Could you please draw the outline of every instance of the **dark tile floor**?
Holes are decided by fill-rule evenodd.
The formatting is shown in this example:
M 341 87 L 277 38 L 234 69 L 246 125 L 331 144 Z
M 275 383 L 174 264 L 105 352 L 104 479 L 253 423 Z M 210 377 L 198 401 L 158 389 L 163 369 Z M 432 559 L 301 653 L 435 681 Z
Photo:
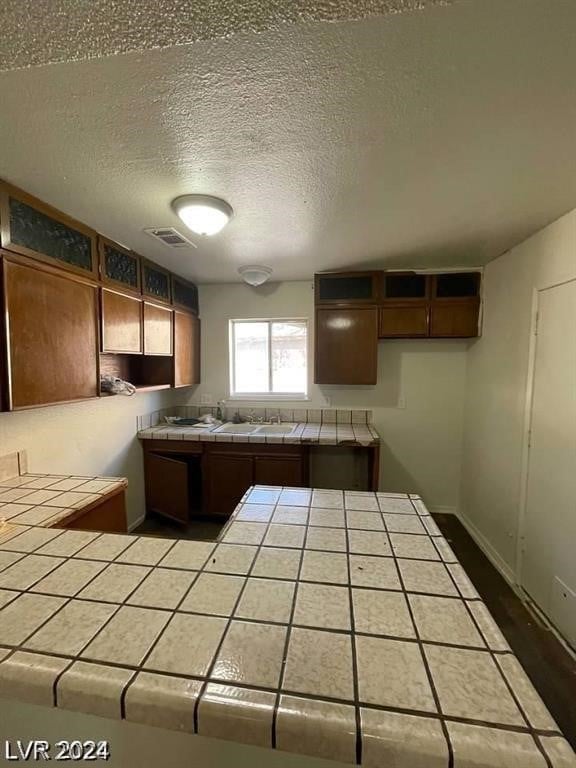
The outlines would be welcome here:
M 186 526 L 153 515 L 147 517 L 143 523 L 131 533 L 158 536 L 163 536 L 171 538 L 178 538 L 209 541 L 216 540 L 225 522 L 216 522 L 212 521 L 198 520 Z
M 536 619 L 482 552 L 455 516 L 451 515 L 434 515 L 435 519 L 442 532 L 451 544 L 454 551 L 531 680 L 567 739 L 576 751 L 576 661 L 550 631 Z
M 435 519 L 506 638 L 567 739 L 576 751 L 576 661 L 549 630 L 536 619 L 485 556 L 455 516 L 451 515 L 435 515 Z M 155 517 L 149 517 L 134 533 L 202 540 L 216 540 L 224 523 L 198 520 L 186 527 Z

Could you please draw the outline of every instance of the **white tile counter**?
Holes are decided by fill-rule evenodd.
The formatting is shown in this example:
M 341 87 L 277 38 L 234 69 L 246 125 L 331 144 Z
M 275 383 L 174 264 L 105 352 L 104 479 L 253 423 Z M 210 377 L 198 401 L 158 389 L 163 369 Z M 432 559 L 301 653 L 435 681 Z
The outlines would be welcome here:
M 26 473 L 0 480 L 0 529 L 3 524 L 17 524 L 47 527 L 65 524 L 68 520 L 101 504 L 116 494 L 125 490 L 127 486 L 127 479 L 119 477 L 103 477 Z
M 576 759 L 421 500 L 407 495 L 254 487 L 246 495 L 216 543 L 14 526 L 0 537 L 0 695 L 8 700 L 37 704 L 377 768 L 570 768 Z
M 287 435 L 278 434 L 274 435 L 219 433 L 216 427 L 196 428 L 163 424 L 139 430 L 138 438 L 142 440 L 177 440 L 207 442 L 290 444 L 347 445 L 370 446 L 377 445 L 380 441 L 380 436 L 371 424 L 347 424 L 302 422 L 289 425 L 294 429 Z

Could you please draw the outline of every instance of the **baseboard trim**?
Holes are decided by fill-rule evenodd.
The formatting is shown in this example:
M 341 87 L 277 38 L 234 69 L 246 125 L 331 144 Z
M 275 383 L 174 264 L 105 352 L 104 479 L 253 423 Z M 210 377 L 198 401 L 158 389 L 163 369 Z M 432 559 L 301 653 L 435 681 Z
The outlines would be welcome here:
M 139 527 L 144 521 L 146 517 L 146 515 L 144 514 L 141 516 L 135 521 L 128 525 L 128 533 L 132 532 L 135 528 Z
M 514 571 L 508 566 L 488 540 L 471 521 L 466 518 L 461 512 L 457 510 L 456 515 L 459 520 L 486 556 L 511 587 L 518 593 L 518 587 L 515 576 Z

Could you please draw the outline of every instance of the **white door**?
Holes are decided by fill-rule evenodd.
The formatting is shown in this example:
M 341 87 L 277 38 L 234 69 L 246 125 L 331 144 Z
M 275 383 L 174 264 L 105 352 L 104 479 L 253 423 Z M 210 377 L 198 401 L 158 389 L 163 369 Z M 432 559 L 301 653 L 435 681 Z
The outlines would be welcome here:
M 528 475 L 521 578 L 522 587 L 572 646 L 576 646 L 576 279 L 538 292 L 538 315 L 529 446 Z

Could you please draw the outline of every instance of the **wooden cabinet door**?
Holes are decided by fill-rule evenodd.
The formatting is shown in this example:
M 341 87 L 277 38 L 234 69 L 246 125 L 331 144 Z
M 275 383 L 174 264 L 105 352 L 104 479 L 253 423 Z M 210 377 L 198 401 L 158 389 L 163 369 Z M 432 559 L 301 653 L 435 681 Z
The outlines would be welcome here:
M 265 485 L 295 487 L 301 487 L 303 484 L 303 462 L 301 456 L 265 456 L 263 455 L 254 457 L 254 484 Z
M 421 304 L 390 304 L 380 307 L 379 324 L 379 338 L 401 338 L 428 337 L 429 310 L 427 303 Z
M 149 452 L 145 453 L 145 469 L 146 503 L 148 510 L 181 522 L 189 522 L 189 497 L 188 466 L 186 462 Z
M 143 308 L 144 312 L 144 355 L 172 355 L 172 310 L 160 307 L 144 302 Z
M 102 352 L 108 352 L 142 354 L 142 300 L 121 294 L 102 288 L 101 297 L 102 331 Z
M 440 300 L 431 302 L 430 336 L 440 338 L 463 338 L 478 337 L 479 302 L 475 300 L 464 300 L 460 301 L 450 300 L 444 302 Z
M 74 278 L 3 259 L 3 265 L 8 359 L 9 363 L 8 376 L 9 385 L 8 398 L 10 409 L 15 409 L 94 397 L 99 393 L 98 362 L 97 288 Z
M 207 504 L 207 510 L 209 514 L 229 516 L 232 512 L 248 488 L 253 484 L 254 468 L 254 456 L 229 453 L 209 453 L 206 457 L 205 488 Z
M 337 384 L 364 385 L 375 384 L 377 379 L 378 309 L 372 308 L 316 308 L 315 354 L 315 383 L 320 384 Z
M 184 312 L 174 311 L 174 386 L 178 387 L 194 385 L 200 383 L 200 321 L 198 317 Z

